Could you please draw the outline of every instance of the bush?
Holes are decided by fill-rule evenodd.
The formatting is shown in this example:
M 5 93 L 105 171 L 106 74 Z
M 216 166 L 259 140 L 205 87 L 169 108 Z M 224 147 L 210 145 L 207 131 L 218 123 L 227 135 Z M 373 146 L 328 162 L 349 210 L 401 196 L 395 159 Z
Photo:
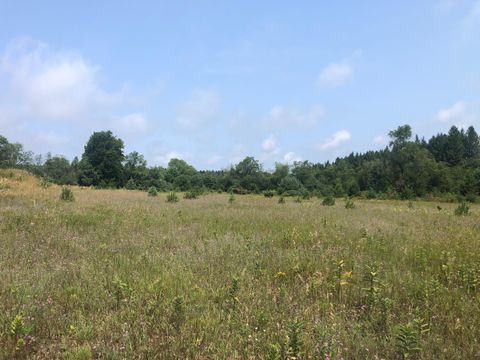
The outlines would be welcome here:
M 193 191 L 189 191 L 184 194 L 184 199 L 197 199 L 197 192 Z
M 468 215 L 469 211 L 469 207 L 466 202 L 462 202 L 455 210 L 455 215 L 460 216 L 464 216 Z
M 332 196 L 328 196 L 323 199 L 322 204 L 324 206 L 331 206 L 335 205 L 335 198 Z
M 477 196 L 474 194 L 470 193 L 465 196 L 465 201 L 471 203 L 476 203 L 477 201 Z
M 175 192 L 172 192 L 167 195 L 167 197 L 166 202 L 170 203 L 174 203 L 178 202 L 178 197 Z
M 149 188 L 147 192 L 148 196 L 154 197 L 158 195 L 158 191 L 157 191 L 156 187 L 153 186 Z
M 370 189 L 368 190 L 367 190 L 365 195 L 367 199 L 375 199 L 377 196 L 376 192 L 374 191 L 376 190 Z
M 268 190 L 264 192 L 264 196 L 268 198 L 270 198 L 274 197 L 275 193 L 273 190 Z
M 345 201 L 345 208 L 348 209 L 354 209 L 356 207 L 352 199 L 346 198 Z
M 137 186 L 135 182 L 132 178 L 130 178 L 125 185 L 125 188 L 128 190 L 133 190 L 137 189 Z
M 285 200 L 283 196 L 280 196 L 278 202 L 280 204 L 285 204 Z
M 62 189 L 60 196 L 60 199 L 64 201 L 74 201 L 74 197 L 73 192 L 70 187 L 66 186 L 63 186 Z

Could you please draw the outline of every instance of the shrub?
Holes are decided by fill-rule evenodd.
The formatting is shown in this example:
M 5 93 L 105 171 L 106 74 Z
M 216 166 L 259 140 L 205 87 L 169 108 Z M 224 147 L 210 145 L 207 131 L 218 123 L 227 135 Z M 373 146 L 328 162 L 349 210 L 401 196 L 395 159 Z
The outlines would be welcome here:
M 477 201 L 477 196 L 474 194 L 470 193 L 465 196 L 465 200 L 470 203 L 476 203 Z
M 352 199 L 346 198 L 345 201 L 345 208 L 348 209 L 354 209 L 356 207 Z
M 60 196 L 60 199 L 64 201 L 74 201 L 74 197 L 73 192 L 70 187 L 66 186 L 63 186 L 62 189 Z
M 455 210 L 455 215 L 460 216 L 464 216 L 468 215 L 469 211 L 469 207 L 466 202 L 462 202 Z
M 324 206 L 331 206 L 335 205 L 335 198 L 332 196 L 328 196 L 323 199 L 322 204 Z
M 283 196 L 280 196 L 278 202 L 280 204 L 285 204 L 285 200 Z
M 375 199 L 377 196 L 376 192 L 374 191 L 376 190 L 370 189 L 368 190 L 367 190 L 365 195 L 367 199 Z
M 174 203 L 178 202 L 178 197 L 175 192 L 170 192 L 167 196 L 166 202 L 170 203 Z
M 231 204 L 235 202 L 235 197 L 233 193 L 231 193 L 228 202 L 229 200 L 230 205 Z
M 273 190 L 268 190 L 264 192 L 264 196 L 268 198 L 270 198 L 274 197 L 275 193 Z
M 137 186 L 135 182 L 132 178 L 130 178 L 125 185 L 125 188 L 129 190 L 133 190 L 137 189 Z
M 185 193 L 184 196 L 185 199 L 196 199 L 197 197 L 197 192 L 193 191 L 189 191 Z
M 158 195 L 158 191 L 157 191 L 156 187 L 153 186 L 148 189 L 147 194 L 149 196 L 154 197 Z

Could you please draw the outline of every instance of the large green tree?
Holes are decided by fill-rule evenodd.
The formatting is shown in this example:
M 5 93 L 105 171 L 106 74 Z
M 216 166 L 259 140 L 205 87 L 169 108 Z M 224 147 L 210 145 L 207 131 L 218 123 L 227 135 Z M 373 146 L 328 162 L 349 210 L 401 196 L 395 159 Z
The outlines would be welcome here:
M 123 185 L 124 179 L 124 169 L 122 163 L 124 159 L 124 154 L 123 152 L 124 144 L 122 140 L 114 136 L 111 131 L 102 131 L 93 133 L 87 143 L 79 165 L 79 183 L 82 185 L 92 185 L 102 187 L 118 187 Z

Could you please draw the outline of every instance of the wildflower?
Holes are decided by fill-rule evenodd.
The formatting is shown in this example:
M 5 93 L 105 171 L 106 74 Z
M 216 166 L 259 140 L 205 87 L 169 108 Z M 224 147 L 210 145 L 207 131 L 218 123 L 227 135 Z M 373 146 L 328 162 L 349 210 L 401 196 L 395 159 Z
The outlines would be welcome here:
M 275 278 L 285 278 L 286 276 L 286 274 L 284 272 L 280 271 L 276 273 Z

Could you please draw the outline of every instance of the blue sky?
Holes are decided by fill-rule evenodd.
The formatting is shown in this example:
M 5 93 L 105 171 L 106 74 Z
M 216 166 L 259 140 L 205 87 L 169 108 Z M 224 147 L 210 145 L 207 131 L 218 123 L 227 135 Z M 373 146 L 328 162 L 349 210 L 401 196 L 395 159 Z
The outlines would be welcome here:
M 69 159 L 82 154 L 84 145 L 93 131 L 109 129 L 125 141 L 126 152 L 136 150 L 144 154 L 150 165 L 166 165 L 171 157 L 182 158 L 200 169 L 221 169 L 251 154 L 269 169 L 276 162 L 292 162 L 296 160 L 325 161 L 354 152 L 381 148 L 386 145 L 388 131 L 408 122 L 421 137 L 443 132 L 452 125 L 480 127 L 480 0 L 332 1 L 61 1 L 0 1 L 0 134 L 38 153 L 64 154 Z

